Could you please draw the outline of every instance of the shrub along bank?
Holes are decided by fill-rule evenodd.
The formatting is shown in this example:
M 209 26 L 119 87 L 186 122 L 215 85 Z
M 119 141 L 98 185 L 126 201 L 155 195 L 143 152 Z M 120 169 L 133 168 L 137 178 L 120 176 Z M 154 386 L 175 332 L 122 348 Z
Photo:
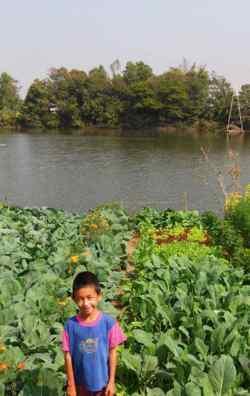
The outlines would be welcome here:
M 107 205 L 96 209 L 87 214 L 69 214 L 59 210 L 47 209 L 23 209 L 4 206 L 0 209 L 0 231 L 1 235 L 0 258 L 1 265 L 0 282 L 0 395 L 11 396 L 62 395 L 65 382 L 63 356 L 60 350 L 60 334 L 63 322 L 76 311 L 70 297 L 72 278 L 80 270 L 88 270 L 96 272 L 102 282 L 104 290 L 103 309 L 119 318 L 128 336 L 126 346 L 121 349 L 120 363 L 117 375 L 117 395 L 131 396 L 248 395 L 250 387 L 250 325 L 249 231 L 249 212 L 247 194 L 243 200 L 228 211 L 225 219 L 220 219 L 211 213 L 186 212 L 145 208 L 131 218 L 119 205 Z M 127 272 L 127 243 L 135 234 L 139 239 L 139 243 L 133 254 L 133 272 Z

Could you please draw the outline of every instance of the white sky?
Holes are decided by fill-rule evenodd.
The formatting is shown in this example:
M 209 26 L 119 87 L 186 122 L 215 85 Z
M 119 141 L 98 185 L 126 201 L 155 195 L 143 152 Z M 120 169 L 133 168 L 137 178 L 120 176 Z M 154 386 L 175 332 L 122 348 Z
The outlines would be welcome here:
M 87 71 L 102 63 L 108 71 L 111 63 L 118 58 L 123 68 L 127 61 L 143 61 L 151 66 L 155 73 L 160 73 L 172 66 L 178 66 L 185 57 L 190 64 L 194 62 L 200 65 L 206 65 L 208 69 L 226 77 L 236 89 L 242 84 L 250 82 L 250 53 L 248 49 L 250 34 L 250 0 L 95 0 L 0 0 L 0 73 L 6 71 L 20 82 L 23 95 L 34 78 L 44 78 L 51 67 L 79 68 Z

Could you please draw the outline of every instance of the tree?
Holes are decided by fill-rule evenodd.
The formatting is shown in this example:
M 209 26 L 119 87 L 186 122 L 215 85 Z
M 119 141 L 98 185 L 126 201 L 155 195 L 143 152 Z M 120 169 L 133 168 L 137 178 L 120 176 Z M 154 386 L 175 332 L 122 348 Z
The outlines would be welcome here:
M 154 88 L 149 79 L 145 81 L 138 81 L 130 84 L 126 92 L 126 96 L 123 101 L 124 109 L 122 115 L 122 125 L 135 128 L 150 127 L 158 125 L 159 113 L 162 106 L 160 102 L 155 95 Z
M 188 95 L 188 101 L 186 111 L 186 117 L 187 117 L 186 121 L 193 122 L 204 118 L 209 95 L 209 75 L 207 70 L 203 67 L 198 67 L 194 64 L 190 69 L 186 71 L 185 75 L 187 91 Z
M 242 85 L 239 93 L 239 97 L 242 114 L 243 124 L 244 129 L 250 130 L 250 84 L 244 84 L 246 85 Z
M 16 127 L 19 116 L 19 112 L 21 105 L 21 100 L 19 96 L 19 90 L 17 81 L 13 79 L 10 75 L 4 72 L 0 77 L 0 127 Z
M 88 75 L 88 79 L 89 85 L 88 84 L 89 89 L 93 88 L 92 89 L 100 91 L 106 89 L 110 82 L 108 75 L 105 69 L 101 64 L 100 66 L 91 70 Z
M 56 128 L 59 126 L 59 122 L 57 113 L 52 113 L 51 108 L 54 104 L 53 98 L 51 93 L 50 82 L 47 80 L 43 80 L 35 79 L 31 85 L 28 91 L 22 108 L 21 119 L 21 123 L 24 127 L 33 128 Z
M 87 81 L 87 95 L 82 107 L 82 115 L 83 119 L 86 124 L 94 125 L 98 126 L 115 127 L 119 126 L 120 122 L 120 116 L 122 109 L 122 105 L 120 100 L 113 90 L 112 81 L 109 77 L 103 66 L 98 66 L 100 67 L 92 69 L 89 73 Z
M 59 126 L 63 128 L 78 128 L 82 126 L 83 122 L 81 114 L 81 109 L 88 96 L 87 89 L 87 75 L 84 71 L 73 69 L 69 71 L 65 68 L 60 68 L 58 69 L 51 69 L 49 76 L 51 95 L 54 105 L 56 109 L 59 121 Z
M 61 68 L 51 69 L 47 78 L 43 80 L 35 80 L 30 87 L 22 107 L 22 125 L 31 127 L 48 128 L 79 128 L 85 125 L 92 125 L 100 127 L 126 127 L 141 128 L 180 123 L 190 124 L 203 120 L 214 121 L 222 123 L 226 123 L 233 90 L 224 77 L 217 76 L 215 73 L 209 74 L 205 67 L 199 67 L 194 64 L 190 67 L 185 60 L 180 67 L 172 68 L 158 76 L 154 75 L 151 67 L 142 62 L 127 62 L 124 72 L 120 73 L 120 64 L 118 60 L 111 64 L 112 77 L 110 77 L 102 65 L 90 70 L 88 74 L 82 70 Z M 12 106 L 18 95 L 16 81 L 3 74 L 0 80 L 0 106 Z M 244 122 L 250 124 L 250 108 L 249 104 L 250 96 L 250 85 L 245 85 L 240 92 Z M 10 116 L 5 111 L 4 123 L 9 122 Z M 233 108 L 233 121 L 236 116 L 235 108 Z
M 111 71 L 113 78 L 117 75 L 120 74 L 121 67 L 119 59 L 116 59 L 110 66 Z
M 214 71 L 210 76 L 209 81 L 209 90 L 208 99 L 204 116 L 206 119 L 215 121 L 225 125 L 227 121 L 230 105 L 233 93 L 233 90 L 230 83 L 222 76 L 218 76 Z
M 10 75 L 5 72 L 1 74 L 0 79 L 0 109 L 3 110 L 1 109 L 15 110 L 19 108 L 21 102 L 18 91 L 19 91 L 18 85 L 17 81 L 13 79 Z
M 155 82 L 154 82 L 156 94 L 158 99 L 161 104 L 160 113 L 160 118 L 159 120 L 161 124 L 181 122 L 185 119 L 186 113 L 185 113 L 188 103 L 188 95 L 185 78 L 185 74 L 182 70 L 178 69 L 169 69 L 171 70 L 155 78 Z
M 140 61 L 140 62 L 135 63 L 131 62 L 128 62 L 125 69 L 123 73 L 123 77 L 125 81 L 127 84 L 131 84 L 140 82 L 148 80 L 149 78 L 153 76 L 153 72 L 151 67 Z

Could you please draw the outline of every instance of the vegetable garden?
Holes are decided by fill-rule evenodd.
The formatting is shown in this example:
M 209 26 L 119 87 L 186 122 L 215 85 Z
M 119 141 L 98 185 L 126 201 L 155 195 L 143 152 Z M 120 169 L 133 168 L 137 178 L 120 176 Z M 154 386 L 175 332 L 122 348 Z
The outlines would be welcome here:
M 228 207 L 223 220 L 212 213 L 186 212 L 145 208 L 131 217 L 117 204 L 104 205 L 86 214 L 70 214 L 59 210 L 47 209 L 21 209 L 3 205 L 0 209 L 0 232 L 1 236 L 0 255 L 1 270 L 0 277 L 0 396 L 64 396 L 65 379 L 63 355 L 60 348 L 60 335 L 64 321 L 77 311 L 70 297 L 73 276 L 78 272 L 85 269 L 96 272 L 103 286 L 102 309 L 118 317 L 128 337 L 127 344 L 120 350 L 120 360 L 117 376 L 117 396 L 237 396 L 250 394 L 250 198 L 247 191 L 244 196 Z M 133 254 L 128 257 L 128 247 L 132 240 L 137 240 Z

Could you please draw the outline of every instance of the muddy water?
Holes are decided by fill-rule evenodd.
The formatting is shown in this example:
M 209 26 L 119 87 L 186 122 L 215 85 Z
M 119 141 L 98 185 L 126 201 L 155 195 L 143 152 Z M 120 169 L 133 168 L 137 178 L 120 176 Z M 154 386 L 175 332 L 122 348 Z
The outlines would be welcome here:
M 232 164 L 227 155 L 229 149 L 236 150 L 241 168 L 241 184 L 250 183 L 250 136 L 238 137 L 227 140 L 224 135 L 200 137 L 179 135 L 179 136 L 170 135 L 162 137 L 124 135 L 84 136 L 80 134 L 20 133 L 6 133 L 0 135 L 0 199 L 19 206 L 43 206 L 61 208 L 71 211 L 85 211 L 102 203 L 112 201 L 120 201 L 130 210 L 136 210 L 145 206 L 183 208 L 220 211 L 222 206 L 222 194 L 216 180 L 220 170 L 225 176 L 224 181 L 226 186 L 230 187 L 231 179 L 228 173 Z M 202 158 L 201 147 L 205 147 L 209 154 L 210 165 Z

